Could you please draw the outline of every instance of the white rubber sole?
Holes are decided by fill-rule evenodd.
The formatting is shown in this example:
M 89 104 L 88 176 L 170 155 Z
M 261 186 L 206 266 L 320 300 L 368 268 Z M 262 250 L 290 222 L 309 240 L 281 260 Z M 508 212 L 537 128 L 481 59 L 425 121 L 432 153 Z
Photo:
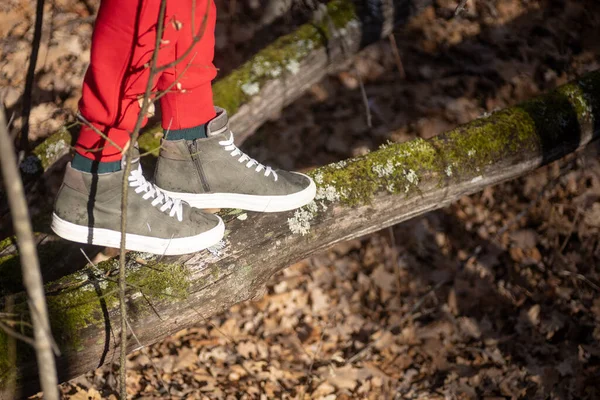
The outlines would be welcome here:
M 223 222 L 220 218 L 218 225 L 207 231 L 195 236 L 180 238 L 165 239 L 126 233 L 126 246 L 127 250 L 145 252 L 162 255 L 178 255 L 192 253 L 205 249 L 216 244 L 223 238 L 225 227 Z M 85 226 L 75 224 L 62 219 L 53 213 L 51 228 L 58 236 L 71 241 L 116 248 L 120 247 L 121 236 L 120 232 L 108 229 L 98 228 L 89 228 Z
M 217 208 L 229 208 L 240 209 L 259 212 L 279 212 L 292 210 L 303 206 L 311 202 L 314 198 L 316 194 L 316 186 L 312 178 L 309 186 L 301 191 L 287 195 L 278 195 L 272 196 L 224 193 L 218 193 L 198 194 L 174 192 L 168 191 L 161 188 L 161 190 L 171 197 L 180 199 L 188 203 L 193 207 L 202 209 Z M 304 174 L 299 174 L 305 176 Z

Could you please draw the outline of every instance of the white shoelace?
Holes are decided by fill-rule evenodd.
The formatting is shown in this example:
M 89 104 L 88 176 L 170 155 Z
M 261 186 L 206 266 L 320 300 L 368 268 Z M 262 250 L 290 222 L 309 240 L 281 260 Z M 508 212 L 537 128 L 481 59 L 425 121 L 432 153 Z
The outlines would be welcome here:
M 174 199 L 168 196 L 153 184 L 146 180 L 142 173 L 141 165 L 140 164 L 136 170 L 132 170 L 130 175 L 128 178 L 130 186 L 134 188 L 136 193 L 140 193 L 145 192 L 142 198 L 146 200 L 151 198 L 153 199 L 151 203 L 155 207 L 160 205 L 160 212 L 168 212 L 170 217 L 176 216 L 179 222 L 181 222 L 183 217 L 183 208 L 180 199 Z
M 233 134 L 230 134 L 230 138 L 227 140 L 219 141 L 219 144 L 224 147 L 225 150 L 230 152 L 231 156 L 235 157 L 239 156 L 238 161 L 241 163 L 246 162 L 246 167 L 251 168 L 255 166 L 255 172 L 261 172 L 264 168 L 264 176 L 267 177 L 272 174 L 276 182 L 278 179 L 277 173 L 269 166 L 266 166 L 253 159 L 239 149 L 234 143 Z

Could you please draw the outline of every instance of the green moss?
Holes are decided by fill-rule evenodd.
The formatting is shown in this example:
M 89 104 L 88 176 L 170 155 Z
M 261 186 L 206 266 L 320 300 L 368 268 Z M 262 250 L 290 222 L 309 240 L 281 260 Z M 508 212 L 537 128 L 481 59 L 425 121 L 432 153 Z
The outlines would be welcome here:
M 3 387 L 3 383 L 7 381 L 7 376 L 14 367 L 10 365 L 10 360 L 8 360 L 9 348 L 9 338 L 7 334 L 0 328 L 0 388 Z
M 185 266 L 176 264 L 169 264 L 159 263 L 150 268 L 141 268 L 136 271 L 131 273 L 127 278 L 128 282 L 137 287 L 142 288 L 144 294 L 148 296 L 152 299 L 173 301 L 177 299 L 184 299 L 188 297 L 190 284 L 189 277 L 189 272 Z
M 18 370 L 15 367 L 15 360 L 11 357 L 16 357 L 16 363 L 19 364 L 31 361 L 35 359 L 35 351 L 33 347 L 23 341 L 17 340 L 9 336 L 0 328 L 0 389 L 7 387 L 10 383 L 14 382 L 17 377 Z M 25 324 L 20 324 L 19 322 L 31 323 L 28 319 L 28 305 L 24 294 L 12 296 L 11 306 L 7 306 L 7 299 L 3 298 L 0 302 L 0 311 L 6 312 L 17 315 L 22 317 L 11 318 L 13 323 L 11 327 L 16 331 L 29 337 L 33 337 L 33 333 L 29 327 Z M 11 349 L 16 352 L 11 354 Z M 17 348 L 10 348 L 13 346 Z
M 579 120 L 582 120 L 590 116 L 592 109 L 585 97 L 585 93 L 583 91 L 580 86 L 575 83 L 569 83 L 557 89 L 557 93 L 566 97 L 572 105 L 574 109 Z
M 14 244 L 15 242 L 15 238 L 14 236 L 10 236 L 0 241 L 0 251 L 1 251 Z
M 519 107 L 515 107 L 498 112 L 488 118 L 476 120 L 464 126 L 457 128 L 431 140 L 431 146 L 438 149 L 437 158 L 440 164 L 437 169 L 445 167 L 446 176 L 460 177 L 466 173 L 477 173 L 487 165 L 511 153 L 522 150 L 530 150 L 537 145 L 535 124 L 529 113 Z M 454 171 L 451 175 L 447 173 L 448 165 Z
M 404 193 L 408 195 L 419 192 L 419 182 L 437 180 L 441 186 L 455 180 L 462 181 L 484 174 L 486 166 L 510 158 L 531 157 L 531 152 L 535 152 L 545 160 L 554 156 L 557 148 L 577 145 L 581 127 L 594 121 L 589 91 L 584 92 L 577 82 L 563 86 L 545 95 L 464 125 L 430 140 L 416 139 L 405 143 L 384 145 L 381 149 L 361 157 L 322 167 L 310 172 L 319 187 L 316 200 L 326 207 L 327 202 L 338 201 L 346 205 L 367 204 L 378 191 L 386 190 L 392 193 Z M 592 82 L 599 83 L 596 87 L 600 88 L 600 78 Z M 299 212 L 296 217 L 306 218 Z M 592 78 L 586 77 L 588 83 Z M 595 73 L 596 79 L 600 73 Z
M 118 264 L 115 260 L 109 260 L 99 264 L 91 270 L 75 273 L 49 285 L 47 299 L 54 335 L 61 344 L 77 349 L 81 344 L 79 338 L 79 331 L 90 325 L 99 325 L 104 323 L 103 306 L 109 311 L 118 305 L 118 286 L 117 282 Z M 183 265 L 159 263 L 148 267 L 133 263 L 128 263 L 127 281 L 130 286 L 128 290 L 130 294 L 141 292 L 145 298 L 138 301 L 135 309 L 139 317 L 139 312 L 144 312 L 149 308 L 146 299 L 152 302 L 161 301 L 173 301 L 186 298 L 189 292 L 189 282 L 187 269 Z M 111 279 L 102 279 L 101 276 L 109 276 Z M 96 279 L 90 279 L 91 276 L 101 277 Z
M 141 153 L 149 153 L 152 155 L 157 157 L 159 154 L 162 135 L 162 129 L 159 125 L 146 132 L 139 136 L 138 141 L 139 148 Z
M 35 148 L 32 152 L 40 161 L 41 167 L 45 170 L 58 159 L 58 157 L 64 149 L 69 147 L 72 139 L 71 135 L 67 129 L 63 128 L 58 132 L 52 135 Z

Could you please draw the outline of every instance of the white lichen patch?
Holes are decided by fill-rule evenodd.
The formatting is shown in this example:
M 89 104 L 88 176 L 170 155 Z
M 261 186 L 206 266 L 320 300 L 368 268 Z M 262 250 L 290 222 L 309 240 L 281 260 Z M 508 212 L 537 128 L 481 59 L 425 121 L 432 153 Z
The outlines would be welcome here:
M 318 172 L 314 177 L 315 182 L 320 185 L 321 184 L 323 183 L 323 176 L 322 172 Z
M 389 176 L 393 174 L 394 170 L 394 165 L 392 161 L 388 160 L 385 165 L 383 165 L 377 164 L 372 167 L 373 172 L 375 172 L 379 178 L 381 178 Z
M 222 240 L 212 246 L 207 248 L 208 252 L 215 257 L 221 257 L 222 255 L 221 249 L 222 251 L 226 246 L 227 245 L 225 240 Z
M 576 106 L 577 108 L 582 110 L 582 117 L 586 118 L 588 116 L 592 114 L 592 108 L 588 102 L 583 91 L 579 88 L 574 87 L 570 85 L 564 89 L 567 90 L 567 94 L 571 101 L 577 103 Z
M 385 149 L 394 144 L 395 144 L 394 142 L 388 139 L 387 141 L 379 146 L 379 149 Z
M 288 226 L 291 232 L 295 234 L 300 234 L 303 236 L 309 233 L 311 225 L 310 222 L 314 219 L 315 213 L 310 211 L 307 206 L 296 210 L 293 217 L 288 219 Z
M 452 176 L 453 172 L 452 170 L 452 166 L 450 165 L 448 165 L 445 170 L 445 172 L 448 177 Z
M 315 199 L 318 200 L 326 200 L 330 202 L 340 201 L 340 194 L 336 189 L 336 188 L 330 185 L 326 185 L 328 186 L 318 188 L 317 191 Z
M 413 185 L 417 185 L 419 181 L 419 180 L 418 176 L 414 170 L 410 169 L 407 171 L 405 170 L 403 171 L 408 182 Z
M 474 149 L 470 149 L 467 154 L 469 157 L 473 157 L 476 153 L 476 150 Z
M 286 69 L 293 75 L 297 75 L 300 70 L 300 63 L 296 60 L 290 60 L 286 66 Z
M 310 51 L 314 49 L 315 45 L 313 41 L 311 40 L 302 40 L 297 44 L 307 51 Z
M 144 295 L 140 292 L 135 292 L 130 296 L 130 300 L 135 300 L 142 297 Z
M 49 144 L 46 148 L 45 152 L 45 156 L 47 160 L 52 160 L 61 153 L 64 149 L 68 147 L 68 145 L 65 141 L 61 139 L 54 143 Z
M 342 160 L 336 163 L 331 164 L 331 166 L 339 170 L 340 169 L 342 169 L 346 167 L 348 163 L 346 160 Z
M 278 65 L 274 65 L 269 71 L 269 75 L 273 78 L 276 78 L 282 75 L 282 68 Z
M 103 279 L 100 279 L 96 281 L 97 289 L 98 287 L 101 291 L 105 291 L 108 289 L 109 283 L 108 281 Z M 83 289 L 86 290 L 96 290 L 96 288 L 94 284 L 90 284 L 83 287 L 91 287 L 88 289 Z
M 305 206 L 308 211 L 314 214 L 316 214 L 318 211 L 318 207 L 315 201 L 311 201 L 310 203 Z
M 241 89 L 246 95 L 251 96 L 258 94 L 260 90 L 260 86 L 259 83 L 255 82 L 248 82 L 241 86 Z
M 23 173 L 30 174 L 34 174 L 38 172 L 39 168 L 39 162 L 37 157 L 33 155 L 30 155 L 24 159 L 20 166 L 20 168 Z
M 253 61 L 253 62 L 251 70 L 252 74 L 256 76 L 261 76 L 265 75 L 266 71 L 267 73 L 271 67 L 271 63 L 260 56 L 257 56 Z

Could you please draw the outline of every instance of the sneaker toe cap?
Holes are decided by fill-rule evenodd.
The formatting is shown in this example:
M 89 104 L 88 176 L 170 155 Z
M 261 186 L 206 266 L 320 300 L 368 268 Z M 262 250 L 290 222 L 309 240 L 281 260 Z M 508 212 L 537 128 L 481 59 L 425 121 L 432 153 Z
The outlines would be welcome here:
M 191 221 L 197 224 L 201 227 L 205 227 L 206 229 L 210 229 L 218 225 L 220 221 L 219 217 L 213 214 L 208 213 L 196 208 L 191 208 L 190 213 L 190 217 Z
M 278 170 L 277 172 L 278 178 L 285 182 L 287 188 L 286 192 L 291 193 L 301 191 L 309 187 L 312 183 L 312 179 L 306 175 L 301 173 Z

